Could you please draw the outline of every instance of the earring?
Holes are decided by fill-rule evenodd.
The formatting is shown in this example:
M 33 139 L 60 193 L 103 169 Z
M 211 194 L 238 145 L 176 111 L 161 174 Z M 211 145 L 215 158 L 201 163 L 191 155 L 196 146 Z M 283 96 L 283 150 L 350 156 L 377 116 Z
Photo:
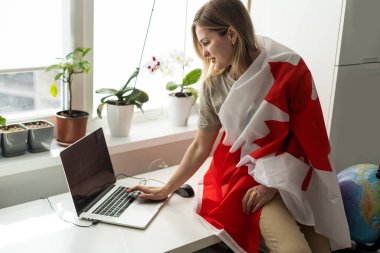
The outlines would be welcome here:
M 234 46 L 235 45 L 235 41 L 232 41 L 232 45 Z

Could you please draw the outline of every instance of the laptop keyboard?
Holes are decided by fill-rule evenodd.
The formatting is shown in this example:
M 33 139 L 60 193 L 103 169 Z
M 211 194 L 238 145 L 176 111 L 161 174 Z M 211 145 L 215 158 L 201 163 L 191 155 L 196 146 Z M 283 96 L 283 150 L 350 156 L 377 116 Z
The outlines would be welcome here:
M 93 213 L 108 216 L 115 217 L 119 217 L 128 207 L 138 196 L 141 192 L 131 192 L 129 193 L 125 190 L 128 188 L 119 186 L 102 204 L 93 211 Z

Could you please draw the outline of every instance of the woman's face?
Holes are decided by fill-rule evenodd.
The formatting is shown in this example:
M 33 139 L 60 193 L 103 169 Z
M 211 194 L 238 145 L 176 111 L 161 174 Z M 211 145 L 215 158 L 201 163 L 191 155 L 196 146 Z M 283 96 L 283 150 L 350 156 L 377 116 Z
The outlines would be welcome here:
M 215 68 L 219 70 L 232 65 L 234 48 L 232 42 L 232 35 L 228 32 L 222 36 L 216 32 L 201 26 L 196 26 L 195 33 L 196 31 L 197 38 L 200 43 L 202 48 L 202 55 L 212 63 L 215 64 Z

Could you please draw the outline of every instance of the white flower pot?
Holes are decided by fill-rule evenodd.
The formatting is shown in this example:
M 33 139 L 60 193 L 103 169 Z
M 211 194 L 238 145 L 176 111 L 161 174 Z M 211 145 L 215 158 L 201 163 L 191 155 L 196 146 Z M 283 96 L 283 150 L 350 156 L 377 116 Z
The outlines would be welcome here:
M 134 109 L 134 105 L 117 105 L 107 104 L 107 116 L 108 124 L 111 136 L 116 137 L 126 137 L 129 135 Z
M 178 97 L 169 95 L 168 102 L 168 115 L 169 121 L 172 126 L 186 126 L 191 113 L 192 101 L 192 97 Z

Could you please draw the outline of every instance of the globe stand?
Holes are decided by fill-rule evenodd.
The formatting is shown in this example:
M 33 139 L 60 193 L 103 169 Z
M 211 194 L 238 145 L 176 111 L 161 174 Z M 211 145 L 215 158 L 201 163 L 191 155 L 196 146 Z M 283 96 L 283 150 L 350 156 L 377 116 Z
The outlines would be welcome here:
M 335 253 L 376 253 L 379 248 L 380 250 L 380 237 L 378 237 L 376 241 L 371 245 L 364 244 L 360 243 L 356 243 L 356 246 L 353 248 L 349 249 L 345 249 L 334 251 L 332 252 Z
M 357 242 L 355 250 L 359 250 L 355 252 L 377 252 L 378 249 L 380 249 L 380 237 L 378 237 L 374 244 L 370 245 L 358 243 Z

